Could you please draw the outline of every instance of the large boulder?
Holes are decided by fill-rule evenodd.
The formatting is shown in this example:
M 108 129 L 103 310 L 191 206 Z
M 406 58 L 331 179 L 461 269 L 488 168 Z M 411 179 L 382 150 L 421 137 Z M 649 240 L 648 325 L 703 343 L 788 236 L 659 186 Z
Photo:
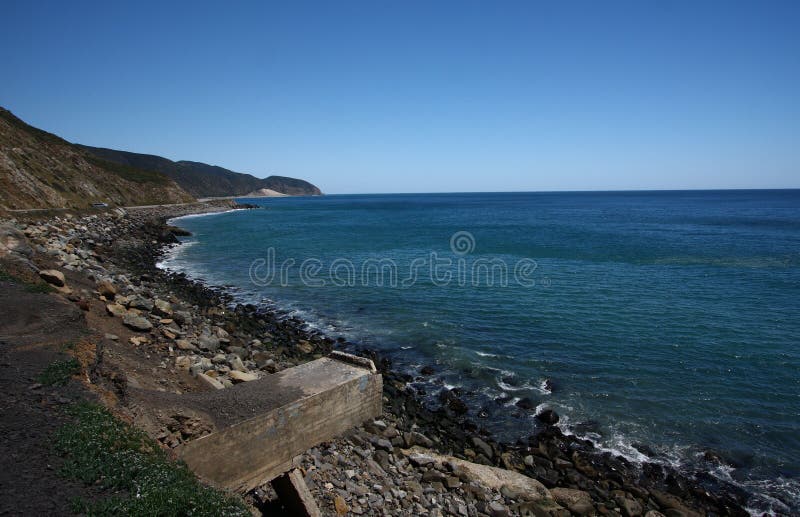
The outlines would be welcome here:
M 502 489 L 508 492 L 517 494 L 528 501 L 552 500 L 552 496 L 549 490 L 537 480 L 515 471 L 511 471 L 500 468 L 475 463 L 449 456 L 442 455 L 420 447 L 415 446 L 410 449 L 401 450 L 405 456 L 415 455 L 418 461 L 420 456 L 430 457 L 432 463 L 438 467 L 447 464 L 453 472 L 463 479 L 474 481 L 487 488 L 498 491 Z

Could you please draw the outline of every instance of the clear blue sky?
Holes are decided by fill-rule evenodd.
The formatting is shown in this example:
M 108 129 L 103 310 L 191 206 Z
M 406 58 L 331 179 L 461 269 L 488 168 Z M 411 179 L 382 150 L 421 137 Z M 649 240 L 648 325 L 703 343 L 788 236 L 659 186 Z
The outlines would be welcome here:
M 279 174 L 309 179 L 328 193 L 693 188 L 775 188 L 800 186 L 800 1 L 709 2 L 697 1 L 490 2 L 382 1 L 184 3 L 160 2 L 46 2 L 5 0 L 0 9 L 0 103 L 28 122 L 75 142 L 211 163 L 260 176 Z

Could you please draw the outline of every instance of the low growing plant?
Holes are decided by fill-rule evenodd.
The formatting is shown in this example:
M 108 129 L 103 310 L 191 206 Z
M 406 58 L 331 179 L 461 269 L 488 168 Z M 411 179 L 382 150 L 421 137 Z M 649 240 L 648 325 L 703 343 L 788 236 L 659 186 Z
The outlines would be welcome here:
M 55 449 L 65 460 L 61 471 L 64 476 L 91 485 L 100 485 L 126 495 L 116 495 L 97 502 L 73 501 L 75 511 L 91 515 L 177 516 L 249 516 L 250 512 L 239 498 L 201 484 L 185 464 L 171 460 L 158 444 L 143 432 L 119 420 L 104 408 L 96 404 L 82 403 L 68 409 L 72 421 L 64 426 L 56 433 Z

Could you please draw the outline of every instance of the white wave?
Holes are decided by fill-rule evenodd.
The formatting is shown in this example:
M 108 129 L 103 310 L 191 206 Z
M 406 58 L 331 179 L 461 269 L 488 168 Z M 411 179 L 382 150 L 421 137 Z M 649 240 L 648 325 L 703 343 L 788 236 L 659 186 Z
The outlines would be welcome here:
M 499 357 L 498 354 L 489 353 L 477 351 L 474 352 L 479 356 L 484 357 L 488 357 L 495 358 Z
M 174 221 L 178 221 L 186 219 L 190 219 L 209 216 L 222 214 L 232 212 L 236 212 L 250 210 L 241 208 L 239 209 L 232 209 L 201 213 L 195 214 L 189 214 L 181 216 L 174 217 L 167 220 L 167 224 L 172 225 Z
M 548 379 L 543 379 L 537 387 L 540 392 L 547 395 L 552 394 L 552 390 L 548 387 L 548 383 L 549 385 Z

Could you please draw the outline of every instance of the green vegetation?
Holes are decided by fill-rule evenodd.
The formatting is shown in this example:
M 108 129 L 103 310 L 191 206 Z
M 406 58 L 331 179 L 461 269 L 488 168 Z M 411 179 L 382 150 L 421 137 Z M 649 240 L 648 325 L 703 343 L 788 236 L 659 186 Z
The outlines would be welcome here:
M 66 385 L 70 378 L 80 371 L 80 365 L 76 358 L 71 358 L 66 360 L 54 361 L 38 376 L 37 381 L 43 385 L 54 386 L 61 386 Z
M 126 165 L 108 161 L 88 153 L 84 153 L 85 160 L 96 166 L 113 173 L 127 180 L 139 183 L 152 183 L 160 185 L 167 185 L 170 181 L 168 177 L 159 172 L 136 168 Z
M 116 495 L 97 502 L 74 501 L 74 511 L 90 515 L 179 516 L 249 516 L 250 512 L 239 498 L 202 485 L 184 464 L 172 461 L 158 445 L 143 432 L 117 419 L 103 407 L 93 404 L 83 403 L 72 407 L 67 411 L 73 420 L 57 432 L 55 448 L 65 459 L 61 473 L 66 477 L 127 494 L 123 496 Z
M 33 283 L 27 283 L 25 290 L 32 293 L 49 293 L 57 291 L 52 286 L 44 282 L 37 282 Z
M 13 275 L 0 266 L 0 281 L 6 281 L 25 285 L 25 291 L 33 293 L 49 293 L 54 292 L 57 290 L 45 282 L 36 280 L 34 281 L 28 281 Z

